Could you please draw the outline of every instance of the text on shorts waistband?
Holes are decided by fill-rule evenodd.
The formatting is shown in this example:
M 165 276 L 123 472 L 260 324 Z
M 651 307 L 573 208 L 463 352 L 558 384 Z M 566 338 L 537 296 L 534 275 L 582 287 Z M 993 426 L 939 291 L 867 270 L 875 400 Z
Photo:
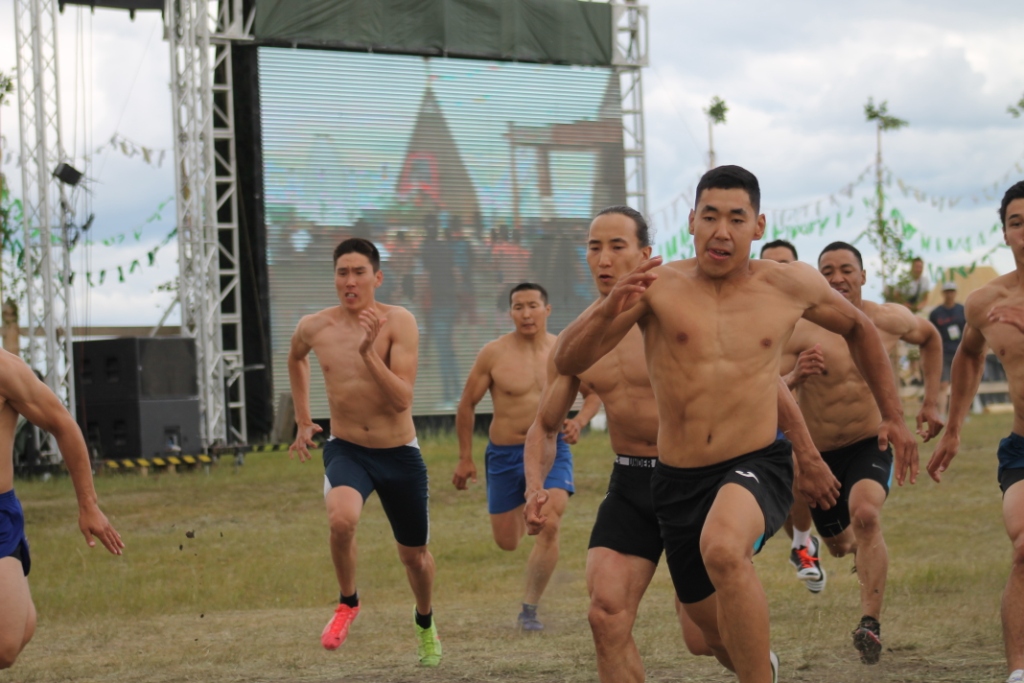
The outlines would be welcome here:
M 648 457 L 634 456 L 616 455 L 615 462 L 617 464 L 629 467 L 648 468 L 653 469 L 657 462 L 657 457 Z

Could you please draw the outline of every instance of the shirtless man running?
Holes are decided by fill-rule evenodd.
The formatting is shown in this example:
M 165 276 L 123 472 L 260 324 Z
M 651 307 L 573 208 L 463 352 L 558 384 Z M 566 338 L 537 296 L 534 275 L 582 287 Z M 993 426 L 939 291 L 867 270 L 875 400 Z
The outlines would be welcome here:
M 862 617 L 852 636 L 863 663 L 876 664 L 882 650 L 879 624 L 888 566 L 888 555 L 880 523 L 880 512 L 888 493 L 892 471 L 892 456 L 877 437 L 881 416 L 868 384 L 864 381 L 843 338 L 802 319 L 787 344 L 782 367 L 789 385 L 797 390 L 800 407 L 817 448 L 843 487 L 838 505 L 831 510 L 811 510 L 815 524 L 833 556 L 840 557 L 855 552 L 857 574 L 860 584 Z M 878 304 L 862 300 L 862 287 L 867 280 L 859 250 L 845 242 L 835 242 L 825 247 L 818 260 L 819 270 L 833 288 L 867 316 L 879 332 L 887 353 L 893 352 L 899 340 L 920 346 L 925 378 L 925 396 L 916 424 L 925 441 L 937 435 L 944 425 L 937 410 L 942 360 L 942 340 L 935 326 L 898 304 Z
M 792 541 L 789 560 L 796 570 L 796 575 L 812 593 L 820 593 L 826 585 L 827 575 L 820 562 L 820 542 L 818 538 L 811 535 L 812 519 L 809 504 L 795 497 L 794 501 L 784 527 Z M 792 263 L 799 260 L 795 246 L 786 240 L 779 239 L 765 244 L 761 247 L 760 258 L 772 260 L 781 263 Z
M 606 683 L 637 683 L 644 680 L 644 667 L 632 633 L 640 602 L 654 574 L 664 548 L 651 497 L 651 478 L 657 458 L 658 412 L 645 361 L 642 333 L 635 326 L 612 351 L 580 376 L 559 376 L 552 360 L 549 364 L 547 384 L 536 419 L 527 434 L 526 461 L 528 505 L 524 511 L 531 534 L 544 531 L 548 518 L 542 508 L 550 496 L 542 484 L 559 429 L 579 386 L 591 388 L 605 405 L 610 440 L 616 456 L 607 493 L 599 509 L 588 549 L 587 581 L 591 602 L 589 617 L 595 644 L 599 677 Z M 588 242 L 588 261 L 600 298 L 608 295 L 615 283 L 650 257 L 649 230 L 642 214 L 627 206 L 612 206 L 599 213 L 591 224 Z M 717 656 L 730 666 L 720 641 L 708 644 L 676 599 L 685 643 L 693 655 Z M 792 438 L 803 447 L 814 449 L 805 427 L 797 426 Z M 788 401 L 788 416 L 802 424 L 800 412 L 783 384 L 783 398 Z
M 1006 371 L 1014 412 L 1012 433 L 1000 442 L 998 450 L 998 478 L 1003 497 L 1003 521 L 1013 547 L 1011 571 L 1002 598 L 1001 612 L 1003 633 L 1009 676 L 1007 683 L 1024 683 L 1024 342 L 1024 182 L 1018 182 L 1005 193 L 999 211 L 1005 242 L 1011 249 L 1015 262 L 1015 270 L 994 280 L 970 294 L 965 303 L 967 325 L 952 365 L 949 423 L 928 465 L 928 471 L 937 483 L 959 450 L 962 425 L 980 384 L 984 368 L 986 344 L 997 354 Z
M 764 234 L 765 218 L 759 211 L 759 189 L 755 176 L 736 166 L 721 166 L 705 174 L 698 185 L 696 206 L 690 215 L 690 230 L 694 237 L 697 257 L 660 266 L 660 258 L 652 259 L 615 283 L 608 295 L 592 305 L 560 335 L 554 355 L 559 374 L 579 376 L 620 343 L 636 323 L 643 333 L 646 360 L 659 413 L 658 458 L 652 477 L 652 496 L 677 596 L 710 643 L 721 640 L 741 683 L 766 683 L 777 679 L 777 661 L 770 652 L 767 601 L 753 566 L 752 555 L 782 525 L 791 504 L 794 462 L 789 441 L 776 439 L 778 422 L 779 368 L 782 351 L 798 319 L 805 317 L 847 337 L 886 414 L 880 437 L 895 442 L 901 483 L 908 468 L 916 479 L 916 444 L 905 426 L 892 372 L 876 331 L 863 314 L 828 287 L 819 274 L 802 264 L 783 265 L 749 258 L 751 242 Z M 838 483 L 820 459 L 797 455 L 796 468 L 801 493 L 828 507 L 838 494 Z
M 489 390 L 493 403 L 493 413 L 485 459 L 488 507 L 494 540 L 502 550 L 515 551 L 526 530 L 522 512 L 526 486 L 523 465 L 523 446 L 527 431 L 535 415 L 544 384 L 548 357 L 557 337 L 547 332 L 546 323 L 551 310 L 545 289 L 539 284 L 523 282 L 510 291 L 510 313 L 516 329 L 485 345 L 478 355 L 467 379 L 456 417 L 456 428 L 459 444 L 459 461 L 452 480 L 457 489 L 465 491 L 477 476 L 472 454 L 472 440 L 476 406 Z M 554 491 L 545 510 L 553 521 L 538 538 L 528 559 L 525 594 L 517 625 L 524 631 L 541 631 L 544 625 L 537 619 L 537 606 L 557 563 L 559 551 L 558 539 L 559 523 L 574 488 L 572 455 L 565 440 L 559 434 L 555 464 L 545 484 Z M 594 396 L 572 425 L 559 424 L 574 430 L 573 442 L 580 426 L 585 426 L 601 404 Z
M 411 413 L 418 358 L 418 328 L 414 317 L 404 308 L 375 302 L 375 291 L 383 282 L 378 249 L 368 240 L 353 237 L 340 243 L 334 253 L 335 284 L 340 305 L 301 318 L 293 336 L 288 365 L 298 433 L 288 455 L 297 452 L 301 463 L 311 458 L 307 448 L 315 445 L 312 437 L 322 429 L 312 422 L 309 404 L 310 351 L 315 352 L 323 372 L 331 412 L 330 437 L 323 448 L 325 500 L 330 528 L 331 553 L 340 590 L 339 605 L 322 633 L 321 644 L 330 651 L 342 645 L 360 608 L 356 586 L 356 530 L 366 498 L 376 489 L 392 529 L 415 599 L 414 617 L 420 664 L 431 667 L 439 665 L 442 653 L 432 612 L 432 588 L 435 571 L 434 560 L 427 548 L 429 532 L 427 471 L 419 449 Z
M 24 516 L 14 490 L 13 445 L 18 416 L 22 415 L 31 423 L 53 435 L 56 440 L 76 492 L 79 509 L 79 527 L 89 547 L 95 547 L 95 536 L 113 555 L 121 555 L 124 545 L 118 533 L 99 509 L 86 445 L 78 425 L 56 395 L 15 355 L 0 349 L 0 669 L 10 668 L 33 636 L 36 624 L 36 614 L 27 579 L 31 564 L 28 544 L 24 531 Z

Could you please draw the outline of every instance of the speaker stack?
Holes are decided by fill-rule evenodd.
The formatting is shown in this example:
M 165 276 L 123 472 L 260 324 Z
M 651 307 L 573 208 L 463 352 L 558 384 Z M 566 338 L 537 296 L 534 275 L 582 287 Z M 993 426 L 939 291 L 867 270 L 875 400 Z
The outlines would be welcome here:
M 101 459 L 135 458 L 174 454 L 196 454 L 201 451 L 199 398 L 196 374 L 196 352 L 194 340 L 189 338 L 165 337 L 161 338 L 125 338 L 77 342 L 73 345 L 77 411 L 77 419 L 94 458 Z

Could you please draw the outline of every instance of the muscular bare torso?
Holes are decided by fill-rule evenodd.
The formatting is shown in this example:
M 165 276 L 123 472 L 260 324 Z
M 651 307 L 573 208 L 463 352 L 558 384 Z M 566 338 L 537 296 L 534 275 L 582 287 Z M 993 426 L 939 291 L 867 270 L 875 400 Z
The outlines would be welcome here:
M 18 418 L 18 414 L 4 396 L 0 396 L 0 493 L 5 493 L 13 488 L 13 444 Z
M 657 406 L 645 359 L 643 335 L 635 325 L 615 348 L 579 377 L 580 381 L 600 397 L 607 417 L 609 437 L 613 449 L 617 454 L 650 457 L 657 457 L 658 417 Z
M 824 374 L 809 376 L 797 389 L 797 397 L 811 437 L 819 451 L 831 451 L 867 438 L 877 436 L 882 417 L 871 391 L 855 364 L 846 342 L 842 337 L 806 320 L 800 320 L 787 346 L 781 372 L 786 373 L 793 369 L 798 354 L 820 343 L 826 370 Z M 891 355 L 900 339 L 913 323 L 913 315 L 904 307 L 894 304 L 878 304 L 871 302 L 862 302 L 862 309 L 878 330 L 886 352 Z
M 346 314 L 337 306 L 309 316 L 300 323 L 304 339 L 316 355 L 324 376 L 331 414 L 331 433 L 336 437 L 371 448 L 389 448 L 407 444 L 416 437 L 410 408 L 398 412 L 385 397 L 359 352 L 363 331 L 354 317 Z M 391 366 L 391 351 L 398 334 L 415 335 L 415 318 L 403 307 L 375 303 L 377 313 L 388 318 L 374 343 L 374 348 L 386 365 Z
M 670 263 L 657 269 L 658 279 L 646 293 L 650 313 L 641 318 L 647 363 L 659 413 L 658 447 L 660 460 L 675 467 L 696 467 L 716 463 L 765 447 L 774 441 L 777 428 L 778 377 L 781 355 L 796 322 L 808 307 L 796 291 L 787 291 L 778 263 L 751 261 L 749 274 L 717 282 L 699 275 L 695 259 Z
M 490 440 L 497 445 L 522 445 L 525 441 L 527 432 L 537 413 L 538 405 L 543 391 L 549 354 L 556 340 L 555 335 L 547 334 L 541 339 L 526 341 L 519 338 L 516 333 L 509 333 L 490 343 L 484 352 L 489 354 L 491 383 L 489 389 L 492 399 L 494 411 L 489 433 Z
M 1014 409 L 1013 432 L 1024 436 L 1024 333 L 1014 326 L 1006 323 L 993 323 L 987 319 L 993 308 L 1004 306 L 1024 308 L 1024 289 L 1020 283 L 1021 273 L 1015 272 L 997 278 L 971 295 L 964 308 L 968 324 L 979 331 L 995 355 L 1000 359 L 1007 376 L 1011 399 Z

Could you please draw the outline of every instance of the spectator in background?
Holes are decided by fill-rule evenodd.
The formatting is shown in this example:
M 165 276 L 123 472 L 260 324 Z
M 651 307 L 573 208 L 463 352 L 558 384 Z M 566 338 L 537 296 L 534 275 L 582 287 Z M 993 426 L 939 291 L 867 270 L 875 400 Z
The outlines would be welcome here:
M 948 413 L 949 392 L 952 362 L 958 348 L 966 323 L 964 306 L 956 302 L 957 294 L 957 286 L 953 280 L 945 283 L 942 289 L 943 303 L 932 310 L 929 316 L 929 321 L 938 329 L 942 339 L 943 351 L 943 364 L 940 387 L 940 392 L 943 397 L 944 408 Z
M 475 293 L 473 285 L 474 257 L 471 246 L 463 233 L 462 222 L 460 216 L 451 216 L 445 235 L 447 244 L 452 253 L 455 271 L 458 277 L 457 301 L 460 311 L 466 315 L 468 324 L 476 324 L 476 306 Z
M 919 257 L 915 257 L 911 263 L 910 280 L 898 286 L 896 292 L 898 302 L 906 306 L 914 313 L 918 313 L 922 310 L 932 286 L 930 280 L 924 273 L 924 261 Z
M 458 312 L 458 283 L 453 250 L 444 242 L 439 240 L 439 222 L 436 214 L 428 214 L 424 219 L 424 238 L 419 247 L 419 254 L 423 269 L 427 273 L 429 288 L 424 294 L 426 299 L 427 341 L 437 356 L 442 382 L 442 399 L 440 408 L 453 411 L 461 393 L 453 339 L 453 330 Z

